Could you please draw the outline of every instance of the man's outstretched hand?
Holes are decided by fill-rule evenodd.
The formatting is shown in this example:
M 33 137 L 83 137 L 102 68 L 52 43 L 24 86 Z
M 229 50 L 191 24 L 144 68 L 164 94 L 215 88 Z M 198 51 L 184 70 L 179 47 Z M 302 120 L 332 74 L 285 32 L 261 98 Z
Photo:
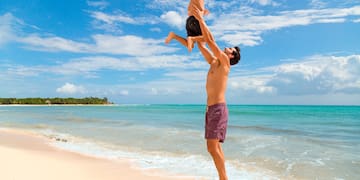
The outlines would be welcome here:
M 192 12 L 193 16 L 199 21 L 203 19 L 201 12 L 197 7 L 198 6 L 193 5 Z

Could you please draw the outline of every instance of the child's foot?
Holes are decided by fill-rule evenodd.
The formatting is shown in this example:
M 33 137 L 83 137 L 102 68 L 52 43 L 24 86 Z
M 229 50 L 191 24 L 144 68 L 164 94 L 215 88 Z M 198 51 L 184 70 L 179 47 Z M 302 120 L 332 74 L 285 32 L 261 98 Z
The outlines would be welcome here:
M 174 37 L 174 33 L 173 32 L 169 32 L 168 36 L 165 40 L 165 43 L 168 44 Z
M 191 37 L 188 37 L 187 40 L 187 47 L 189 52 L 191 52 L 194 47 L 194 43 Z

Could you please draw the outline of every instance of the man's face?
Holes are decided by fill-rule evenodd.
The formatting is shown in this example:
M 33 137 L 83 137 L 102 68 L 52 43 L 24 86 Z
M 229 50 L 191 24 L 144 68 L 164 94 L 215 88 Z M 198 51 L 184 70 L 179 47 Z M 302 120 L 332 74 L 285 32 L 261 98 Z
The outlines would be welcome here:
M 233 58 L 234 57 L 233 53 L 237 50 L 234 48 L 235 47 L 229 48 L 228 47 L 224 49 L 225 54 L 229 57 L 229 59 Z

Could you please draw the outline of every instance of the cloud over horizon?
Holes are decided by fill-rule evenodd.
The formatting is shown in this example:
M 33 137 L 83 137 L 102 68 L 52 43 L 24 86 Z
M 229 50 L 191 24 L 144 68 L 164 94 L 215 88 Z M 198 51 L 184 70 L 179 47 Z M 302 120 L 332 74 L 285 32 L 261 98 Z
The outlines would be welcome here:
M 77 93 L 84 94 L 86 92 L 85 88 L 82 86 L 77 85 L 70 83 L 65 83 L 63 86 L 56 89 L 56 92 L 66 94 L 79 94 Z
M 275 66 L 258 69 L 259 75 L 239 76 L 231 78 L 230 82 L 231 88 L 251 92 L 256 92 L 259 94 L 264 94 L 290 95 L 294 96 L 307 95 L 334 94 L 338 93 L 353 94 L 360 94 L 360 55 L 340 56 L 327 56 L 315 55 L 293 63 L 285 63 Z

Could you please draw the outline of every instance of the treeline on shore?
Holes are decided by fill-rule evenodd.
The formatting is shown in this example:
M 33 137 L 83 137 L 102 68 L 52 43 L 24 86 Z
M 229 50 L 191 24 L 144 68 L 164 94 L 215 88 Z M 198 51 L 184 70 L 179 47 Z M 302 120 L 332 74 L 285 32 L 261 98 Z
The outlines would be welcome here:
M 45 104 L 112 104 L 106 97 L 102 98 L 93 97 L 79 98 L 61 98 L 55 97 L 57 98 L 0 98 L 0 105 L 3 104 L 7 105 L 12 104 L 34 104 L 38 105 L 38 104 L 42 105 L 41 104 L 47 105 Z

